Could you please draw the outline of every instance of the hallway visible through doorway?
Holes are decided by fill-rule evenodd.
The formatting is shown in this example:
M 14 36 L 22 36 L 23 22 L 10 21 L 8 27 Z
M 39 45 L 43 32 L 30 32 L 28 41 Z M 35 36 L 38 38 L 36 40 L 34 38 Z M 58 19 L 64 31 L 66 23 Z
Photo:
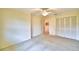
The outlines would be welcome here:
M 45 18 L 43 22 L 43 33 L 45 34 L 49 34 L 49 20 Z

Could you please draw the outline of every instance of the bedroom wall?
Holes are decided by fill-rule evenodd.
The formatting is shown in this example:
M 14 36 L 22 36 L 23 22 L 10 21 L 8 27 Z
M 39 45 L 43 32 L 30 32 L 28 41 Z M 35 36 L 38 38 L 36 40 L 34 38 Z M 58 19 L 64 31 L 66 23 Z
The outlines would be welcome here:
M 41 16 L 39 15 L 32 15 L 32 37 L 40 35 L 42 32 L 42 27 L 41 20 Z
M 56 28 L 56 21 L 55 16 L 51 15 L 49 17 L 48 15 L 49 25 L 49 34 L 51 35 L 55 35 L 56 33 L 55 34 L 56 30 L 55 32 Z
M 26 13 L 26 14 L 22 12 L 11 9 L 0 9 L 0 33 L 1 31 L 0 36 L 0 48 L 4 48 L 9 46 L 15 44 L 22 42 L 26 40 L 31 39 L 31 14 L 30 13 Z
M 2 48 L 9 45 L 10 43 L 4 39 L 3 34 L 3 9 L 0 9 L 0 48 Z

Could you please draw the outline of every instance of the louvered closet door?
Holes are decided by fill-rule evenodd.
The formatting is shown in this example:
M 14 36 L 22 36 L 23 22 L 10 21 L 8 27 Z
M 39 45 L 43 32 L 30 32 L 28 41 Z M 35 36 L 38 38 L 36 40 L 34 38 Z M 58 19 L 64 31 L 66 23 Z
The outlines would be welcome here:
M 61 24 L 60 29 L 61 33 L 60 34 L 63 38 L 64 36 L 64 18 L 62 17 L 60 21 L 60 26 Z
M 64 19 L 61 17 L 59 21 L 59 32 L 60 36 L 64 37 Z
M 77 18 L 76 24 L 77 22 L 76 27 L 77 25 L 76 30 L 76 39 L 79 40 L 79 15 Z
M 71 25 L 70 29 L 71 33 L 71 37 L 72 39 L 76 39 L 76 23 L 77 17 L 75 16 L 71 16 Z
M 58 33 L 58 18 L 56 18 L 56 36 Z
M 56 35 L 59 35 L 59 20 L 61 19 L 57 18 L 56 21 Z
M 70 38 L 71 34 L 70 29 L 70 17 L 65 17 L 64 20 L 64 37 Z
M 59 18 L 59 23 L 58 27 L 59 25 L 59 31 L 58 29 L 59 36 L 63 36 L 61 34 L 61 18 Z

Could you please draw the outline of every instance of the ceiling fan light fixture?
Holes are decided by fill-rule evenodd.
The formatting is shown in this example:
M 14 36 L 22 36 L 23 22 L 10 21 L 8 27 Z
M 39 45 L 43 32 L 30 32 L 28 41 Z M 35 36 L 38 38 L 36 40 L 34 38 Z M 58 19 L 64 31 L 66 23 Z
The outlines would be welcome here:
M 48 14 L 48 13 L 45 9 L 42 13 L 43 16 L 47 16 Z

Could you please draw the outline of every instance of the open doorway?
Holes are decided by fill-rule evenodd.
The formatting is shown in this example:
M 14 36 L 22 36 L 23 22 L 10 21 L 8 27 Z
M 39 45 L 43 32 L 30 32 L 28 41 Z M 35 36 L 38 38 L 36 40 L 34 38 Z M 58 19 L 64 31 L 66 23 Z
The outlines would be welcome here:
M 43 20 L 43 33 L 45 34 L 49 34 L 49 20 L 45 17 Z

